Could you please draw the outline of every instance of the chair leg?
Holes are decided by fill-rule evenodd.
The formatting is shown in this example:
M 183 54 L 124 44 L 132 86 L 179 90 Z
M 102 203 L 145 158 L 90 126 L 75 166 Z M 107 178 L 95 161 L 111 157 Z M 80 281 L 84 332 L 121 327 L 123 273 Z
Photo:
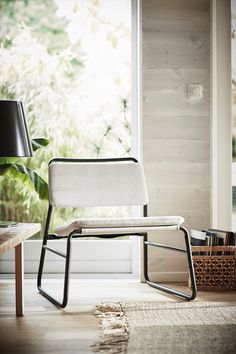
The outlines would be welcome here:
M 65 308 L 68 302 L 69 283 L 70 271 L 71 246 L 71 243 L 72 235 L 68 235 L 67 241 L 66 254 L 59 254 L 59 252 L 54 252 L 56 251 L 52 249 L 48 249 L 55 253 L 64 257 L 65 259 L 65 268 L 64 283 L 63 298 L 61 302 L 57 300 L 44 290 L 41 285 L 42 276 L 43 272 L 43 268 L 45 259 L 45 255 L 47 248 L 47 237 L 46 235 L 44 240 L 42 248 L 40 261 L 38 274 L 37 285 L 39 292 L 42 295 L 50 301 L 56 306 L 59 308 Z
M 144 276 L 146 281 L 148 285 L 157 289 L 184 299 L 189 301 L 195 299 L 197 292 L 195 276 L 193 264 L 192 257 L 190 242 L 188 231 L 183 227 L 180 227 L 180 229 L 184 234 L 186 249 L 187 250 L 178 249 L 174 247 L 167 246 L 154 243 L 148 242 L 147 237 L 147 235 L 144 236 Z M 163 286 L 155 282 L 150 281 L 148 274 L 148 245 L 152 245 L 163 248 L 166 248 L 170 250 L 179 251 L 186 253 L 187 253 L 187 257 L 188 263 L 191 282 L 191 294 L 188 294 L 184 292 L 179 291 L 176 289 L 171 288 Z

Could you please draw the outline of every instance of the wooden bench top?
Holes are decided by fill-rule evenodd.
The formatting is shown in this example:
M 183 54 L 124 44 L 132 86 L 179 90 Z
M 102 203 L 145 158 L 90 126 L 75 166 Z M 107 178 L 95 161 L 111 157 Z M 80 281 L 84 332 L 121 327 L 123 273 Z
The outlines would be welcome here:
M 41 225 L 38 223 L 17 223 L 17 224 L 6 227 L 0 227 L 0 255 L 15 247 L 41 230 Z

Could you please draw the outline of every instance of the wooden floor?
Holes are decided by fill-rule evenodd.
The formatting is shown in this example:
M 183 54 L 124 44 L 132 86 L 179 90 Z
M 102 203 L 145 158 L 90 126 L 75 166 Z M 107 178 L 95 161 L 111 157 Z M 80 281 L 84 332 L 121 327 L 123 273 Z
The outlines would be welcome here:
M 98 321 L 94 315 L 94 309 L 96 304 L 102 301 L 123 301 L 127 302 L 132 301 L 140 302 L 145 301 L 159 301 L 163 302 L 180 301 L 170 296 L 167 296 L 143 283 L 129 281 L 113 280 L 71 280 L 69 303 L 65 310 L 59 310 L 39 294 L 36 289 L 36 282 L 32 280 L 25 280 L 25 315 L 21 318 L 16 318 L 14 311 L 14 281 L 0 280 L 0 350 L 1 354 L 9 353 L 40 354 L 48 353 L 69 354 L 79 353 L 82 354 L 92 353 L 90 346 L 96 342 L 101 334 Z M 236 291 L 220 292 L 213 292 L 199 292 L 196 301 L 236 301 Z M 60 294 L 59 284 L 60 280 L 47 280 L 46 286 L 50 287 L 55 293 Z

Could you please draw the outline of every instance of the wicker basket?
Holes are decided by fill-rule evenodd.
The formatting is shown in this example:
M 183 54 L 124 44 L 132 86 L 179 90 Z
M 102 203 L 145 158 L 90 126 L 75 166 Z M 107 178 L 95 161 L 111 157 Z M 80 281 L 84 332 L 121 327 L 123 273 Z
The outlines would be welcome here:
M 236 246 L 192 246 L 193 261 L 194 265 L 197 286 L 198 290 L 222 289 L 229 290 L 236 289 Z

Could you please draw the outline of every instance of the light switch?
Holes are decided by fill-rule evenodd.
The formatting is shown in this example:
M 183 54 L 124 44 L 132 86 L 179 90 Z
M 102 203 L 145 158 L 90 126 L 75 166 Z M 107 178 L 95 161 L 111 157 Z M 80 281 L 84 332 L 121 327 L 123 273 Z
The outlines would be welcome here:
M 203 86 L 200 84 L 188 84 L 187 88 L 188 96 L 189 99 L 196 100 L 201 99 L 202 97 Z

